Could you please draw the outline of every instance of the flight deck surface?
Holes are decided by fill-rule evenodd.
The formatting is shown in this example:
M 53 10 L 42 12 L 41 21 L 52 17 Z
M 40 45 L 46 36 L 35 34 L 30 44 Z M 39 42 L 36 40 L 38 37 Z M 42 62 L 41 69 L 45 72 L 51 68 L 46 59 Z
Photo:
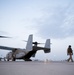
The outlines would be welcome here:
M 19 61 L 11 62 L 13 61 L 6 62 L 8 61 L 0 61 L 0 75 L 74 75 L 74 62 L 65 62 L 67 61 L 63 62 L 55 62 L 57 61 L 51 62 L 42 62 L 38 61 L 40 62 L 36 61 L 30 62 Z

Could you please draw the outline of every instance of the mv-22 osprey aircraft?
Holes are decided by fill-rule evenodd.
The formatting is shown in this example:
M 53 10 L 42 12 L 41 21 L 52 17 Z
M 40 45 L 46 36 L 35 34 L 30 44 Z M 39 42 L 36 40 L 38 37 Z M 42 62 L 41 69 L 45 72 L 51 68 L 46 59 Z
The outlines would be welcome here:
M 50 51 L 50 39 L 47 39 L 45 43 L 45 47 L 40 47 L 36 45 L 40 43 L 34 42 L 33 41 L 33 35 L 29 35 L 26 47 L 26 49 L 16 48 L 4 46 L 0 46 L 0 49 L 9 50 L 13 51 L 11 52 L 9 52 L 6 56 L 7 61 L 11 60 L 14 61 L 17 59 L 22 59 L 26 61 L 33 61 L 29 58 L 34 57 L 35 57 L 36 52 L 39 50 L 44 50 L 45 53 L 49 53 Z M 34 44 L 34 45 L 33 46 L 33 44 Z

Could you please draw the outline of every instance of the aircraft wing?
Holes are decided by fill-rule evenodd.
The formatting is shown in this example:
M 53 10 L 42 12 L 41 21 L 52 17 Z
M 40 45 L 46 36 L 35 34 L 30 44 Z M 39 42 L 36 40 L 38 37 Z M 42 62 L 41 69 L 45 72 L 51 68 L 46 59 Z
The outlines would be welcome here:
M 14 50 L 16 48 L 4 46 L 0 46 L 0 49 L 9 50 Z
M 50 46 L 50 39 L 47 39 L 45 43 L 45 46 L 44 47 L 34 46 L 33 47 L 34 52 L 35 51 L 40 50 L 44 50 L 45 53 L 49 53 L 51 49 Z
M 31 57 L 35 57 L 36 52 L 39 50 L 44 50 L 45 53 L 49 53 L 50 52 L 50 48 L 41 47 L 35 46 L 33 46 L 33 50 L 28 52 L 25 56 L 26 59 L 29 59 Z
M 40 50 L 44 50 L 45 52 L 46 53 L 50 52 L 50 48 L 41 47 L 35 46 L 33 46 L 33 50 L 37 50 L 35 51 Z

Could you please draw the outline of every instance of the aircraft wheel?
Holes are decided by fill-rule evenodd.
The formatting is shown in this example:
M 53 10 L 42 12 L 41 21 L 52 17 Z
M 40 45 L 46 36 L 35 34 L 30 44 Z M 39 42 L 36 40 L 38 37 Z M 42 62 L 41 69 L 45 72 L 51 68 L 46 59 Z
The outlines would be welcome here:
M 33 61 L 30 59 L 25 59 L 25 61 Z
M 13 58 L 12 61 L 15 61 L 17 59 Z
M 9 61 L 9 59 L 6 60 Z

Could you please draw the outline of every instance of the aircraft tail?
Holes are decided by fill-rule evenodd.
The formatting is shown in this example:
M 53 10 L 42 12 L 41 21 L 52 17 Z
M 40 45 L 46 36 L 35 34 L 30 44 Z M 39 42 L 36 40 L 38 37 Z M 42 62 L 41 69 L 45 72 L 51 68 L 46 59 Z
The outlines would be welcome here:
M 26 47 L 27 52 L 28 51 L 32 51 L 32 45 L 33 39 L 33 35 L 29 35 L 28 40 Z
M 49 53 L 50 51 L 50 39 L 47 39 L 45 44 L 45 48 L 48 48 L 44 50 L 45 53 Z

